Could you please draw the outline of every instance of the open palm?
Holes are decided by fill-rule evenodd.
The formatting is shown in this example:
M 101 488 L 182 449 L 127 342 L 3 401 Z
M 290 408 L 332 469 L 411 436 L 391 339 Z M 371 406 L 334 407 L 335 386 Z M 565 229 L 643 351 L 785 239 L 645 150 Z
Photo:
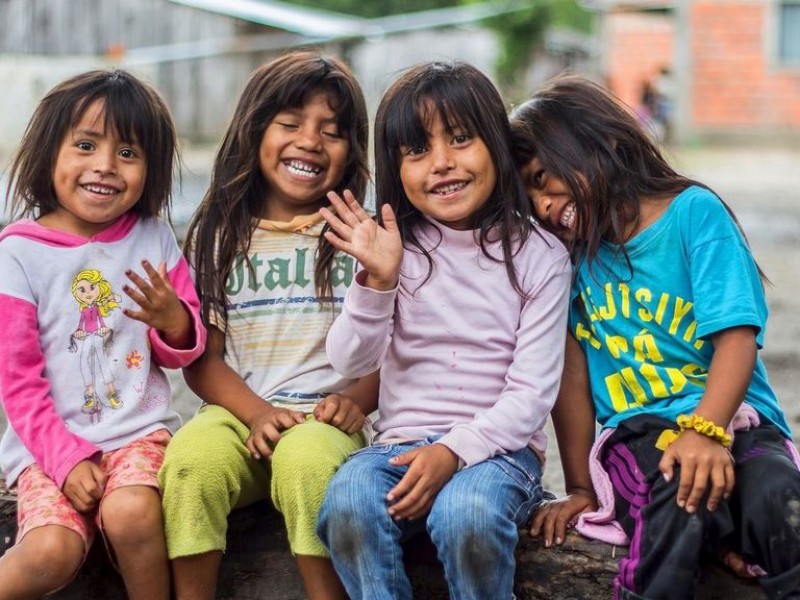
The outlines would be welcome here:
M 390 206 L 386 205 L 382 207 L 383 226 L 379 225 L 358 203 L 350 191 L 344 191 L 344 199 L 334 192 L 328 194 L 332 209 L 323 208 L 319 211 L 333 230 L 325 233 L 326 238 L 335 248 L 353 256 L 368 273 L 368 287 L 386 290 L 394 288 L 398 279 L 399 268 L 403 252 L 402 242 L 394 214 Z

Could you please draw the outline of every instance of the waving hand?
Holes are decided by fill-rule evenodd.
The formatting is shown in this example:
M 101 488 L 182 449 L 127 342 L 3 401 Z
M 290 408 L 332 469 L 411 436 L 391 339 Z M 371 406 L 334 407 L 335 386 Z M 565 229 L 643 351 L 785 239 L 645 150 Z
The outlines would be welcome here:
M 329 192 L 328 197 L 331 203 L 333 211 L 327 208 L 320 209 L 320 213 L 329 224 L 332 230 L 325 233 L 325 237 L 335 248 L 353 256 L 361 264 L 368 274 L 366 282 L 367 287 L 380 290 L 390 290 L 396 286 L 403 252 L 402 243 L 395 216 L 390 206 L 384 204 L 382 211 L 383 226 L 379 225 L 359 204 L 349 190 L 344 192 L 344 199 L 334 192 Z

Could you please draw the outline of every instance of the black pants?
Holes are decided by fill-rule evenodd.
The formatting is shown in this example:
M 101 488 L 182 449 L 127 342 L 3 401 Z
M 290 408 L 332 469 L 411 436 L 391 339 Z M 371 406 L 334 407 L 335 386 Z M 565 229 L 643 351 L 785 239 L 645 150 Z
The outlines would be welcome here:
M 735 462 L 735 487 L 730 499 L 721 501 L 714 512 L 707 511 L 704 503 L 691 515 L 675 503 L 681 473 L 678 466 L 671 482 L 666 482 L 658 468 L 663 452 L 654 446 L 664 429 L 676 429 L 674 422 L 651 416 L 639 416 L 624 421 L 607 441 L 602 463 L 610 475 L 615 491 L 615 515 L 631 540 L 629 555 L 620 561 L 620 571 L 615 581 L 615 597 L 651 600 L 693 598 L 699 573 L 698 564 L 711 553 L 725 546 L 741 554 L 747 562 L 761 566 L 768 574 L 759 581 L 769 599 L 800 599 L 800 473 L 789 455 L 785 439 L 773 425 L 765 424 L 753 430 L 737 432 L 731 449 Z

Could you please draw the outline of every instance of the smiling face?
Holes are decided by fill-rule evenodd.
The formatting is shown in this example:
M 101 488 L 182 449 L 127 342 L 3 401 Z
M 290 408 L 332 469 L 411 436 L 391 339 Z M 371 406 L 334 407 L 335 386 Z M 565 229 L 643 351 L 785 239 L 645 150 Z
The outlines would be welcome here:
M 260 168 L 268 187 L 264 217 L 271 220 L 289 221 L 296 216 L 314 213 L 326 203 L 326 194 L 340 183 L 345 171 L 349 147 L 348 139 L 338 128 L 336 114 L 331 107 L 327 96 L 323 94 L 313 95 L 301 108 L 283 110 L 276 114 L 264 131 L 259 151 Z
M 104 104 L 99 100 L 91 104 L 77 122 L 66 134 L 59 147 L 52 176 L 58 207 L 40 218 L 39 222 L 45 226 L 87 237 L 93 236 L 111 225 L 137 203 L 141 197 L 146 177 L 146 162 L 143 150 L 135 141 L 124 141 L 112 130 L 107 130 L 104 124 Z
M 545 228 L 553 233 L 563 241 L 568 242 L 574 239 L 577 219 L 576 206 L 568 187 L 563 180 L 553 175 L 543 167 L 541 161 L 535 156 L 529 163 L 522 168 L 521 172 L 528 197 L 531 199 L 536 217 Z
M 435 111 L 431 117 L 427 133 L 427 142 L 420 146 L 401 146 L 400 177 L 404 191 L 411 204 L 425 215 L 453 229 L 463 230 L 474 228 L 475 213 L 487 203 L 495 187 L 497 178 L 495 165 L 488 148 L 481 139 L 458 128 L 449 131 L 439 114 Z

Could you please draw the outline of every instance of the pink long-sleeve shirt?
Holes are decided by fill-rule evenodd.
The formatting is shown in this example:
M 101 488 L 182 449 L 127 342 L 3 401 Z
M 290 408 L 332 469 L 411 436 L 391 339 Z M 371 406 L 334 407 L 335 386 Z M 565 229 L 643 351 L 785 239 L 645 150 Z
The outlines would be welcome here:
M 562 369 L 571 268 L 566 250 L 555 238 L 544 232 L 532 234 L 513 259 L 525 298 L 513 289 L 503 263 L 485 257 L 472 231 L 456 231 L 437 224 L 442 238 L 432 224 L 424 223 L 417 234 L 433 258 L 433 270 L 427 282 L 428 263 L 418 250 L 405 249 L 398 288 L 383 293 L 363 286 L 365 272 L 360 272 L 346 297 L 342 313 L 333 324 L 327 339 L 327 352 L 332 365 L 346 377 L 359 377 L 380 368 L 381 383 L 375 443 L 422 439 L 434 435 L 468 465 L 529 446 L 543 454 L 548 440 L 542 430 L 556 397 Z M 493 257 L 503 257 L 500 243 L 488 245 Z
M 0 231 L 0 311 L 4 326 L 0 341 L 0 398 L 9 423 L 0 443 L 0 466 L 9 484 L 29 465 L 36 462 L 60 487 L 76 464 L 162 428 L 176 429 L 181 420 L 171 407 L 171 387 L 161 367 L 178 368 L 189 364 L 203 352 L 207 333 L 200 318 L 198 300 L 187 265 L 168 226 L 159 220 L 143 219 L 130 212 L 92 239 L 46 228 L 33 221 L 19 221 Z M 141 273 L 142 258 L 156 266 L 165 260 L 170 281 L 193 320 L 194 345 L 185 349 L 170 348 L 153 329 L 122 314 L 122 307 L 139 308 L 120 289 L 128 280 L 124 270 L 129 268 Z M 102 329 L 88 327 L 76 335 L 83 309 L 72 291 L 89 271 L 98 271 L 110 287 L 109 302 L 88 304 L 102 316 Z M 101 410 L 90 412 L 86 406 L 88 390 L 93 390 Z M 116 405 L 111 403 L 111 389 L 116 391 Z

